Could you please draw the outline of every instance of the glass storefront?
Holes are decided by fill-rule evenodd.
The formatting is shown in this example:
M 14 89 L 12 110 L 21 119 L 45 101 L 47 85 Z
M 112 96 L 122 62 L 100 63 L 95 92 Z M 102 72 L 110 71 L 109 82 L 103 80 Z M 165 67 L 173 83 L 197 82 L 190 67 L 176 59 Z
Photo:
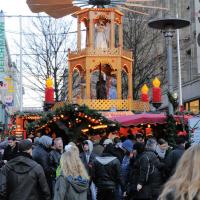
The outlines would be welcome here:
M 185 103 L 185 109 L 186 111 L 190 111 L 194 113 L 195 114 L 199 114 L 200 108 L 200 99 L 196 99 L 198 100 L 195 100 Z

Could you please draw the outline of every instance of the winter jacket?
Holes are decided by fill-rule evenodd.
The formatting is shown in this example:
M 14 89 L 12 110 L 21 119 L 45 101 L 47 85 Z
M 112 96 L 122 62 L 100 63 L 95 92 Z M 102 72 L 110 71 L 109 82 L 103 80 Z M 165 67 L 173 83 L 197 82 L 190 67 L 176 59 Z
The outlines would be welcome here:
M 39 144 L 33 151 L 32 156 L 35 161 L 42 166 L 46 176 L 47 180 L 48 184 L 49 183 L 51 175 L 51 170 L 49 164 L 49 151 L 46 147 L 41 144 Z
M 121 167 L 121 178 L 123 185 L 124 186 L 125 186 L 128 179 L 128 175 L 129 167 L 130 157 L 126 155 L 125 155 L 122 162 Z M 122 190 L 125 190 L 125 188 L 122 188 Z
M 56 171 L 58 167 L 60 164 L 61 152 L 58 150 L 52 150 L 49 154 L 49 163 L 51 170 L 51 174 L 52 178 L 55 178 L 56 176 Z
M 8 162 L 1 168 L 0 176 L 1 182 L 0 188 L 0 199 L 3 200 L 50 200 L 50 193 L 49 189 L 42 167 L 34 161 L 32 160 L 30 155 L 26 153 L 20 153 L 19 155 Z M 5 180 L 5 182 L 1 181 L 3 180 Z
M 52 200 L 87 200 L 87 193 L 89 185 L 88 180 L 86 180 L 81 177 L 79 177 L 75 178 L 71 176 L 65 177 L 62 175 L 60 175 L 57 180 L 56 183 L 54 193 L 54 199 Z
M 8 146 L 5 148 L 2 160 L 7 160 L 8 161 L 15 157 L 17 155 L 18 151 L 18 143 L 16 143 L 16 146 L 12 149 L 10 145 L 6 145 Z
M 97 188 L 106 189 L 112 189 L 116 188 L 116 186 L 120 184 L 121 186 L 120 171 L 120 163 L 118 159 L 109 154 L 103 153 L 101 157 L 96 157 L 93 164 L 92 179 L 95 184 Z
M 176 166 L 179 160 L 182 156 L 185 150 L 185 148 L 184 147 L 180 145 L 181 146 L 178 146 L 168 154 L 165 160 L 165 165 L 166 163 L 165 169 L 166 167 L 166 173 L 168 177 L 172 175 L 174 173 L 175 169 Z
M 91 141 L 90 140 L 86 140 L 88 144 L 89 148 L 89 151 L 87 152 L 83 152 L 80 154 L 80 158 L 82 161 L 82 162 L 84 165 L 89 175 L 91 175 L 91 167 L 94 160 L 96 156 L 93 152 L 93 145 Z
M 162 184 L 161 170 L 164 168 L 164 164 L 160 162 L 156 155 L 153 151 L 145 151 L 145 152 L 137 156 L 135 160 L 130 162 L 130 167 L 131 171 L 129 174 L 128 192 L 130 196 L 135 198 L 136 199 L 156 199 L 158 196 L 160 192 L 160 188 Z M 137 190 L 137 186 L 138 184 L 142 185 L 142 189 L 138 192 Z

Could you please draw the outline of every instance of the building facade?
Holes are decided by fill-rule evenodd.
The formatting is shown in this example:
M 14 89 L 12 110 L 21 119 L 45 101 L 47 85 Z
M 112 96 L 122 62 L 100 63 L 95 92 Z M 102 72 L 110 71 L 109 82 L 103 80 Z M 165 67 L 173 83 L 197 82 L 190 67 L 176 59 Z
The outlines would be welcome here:
M 10 124 L 10 115 L 11 115 L 19 109 L 20 102 L 19 101 L 19 74 L 17 68 L 14 63 L 12 63 L 8 45 L 6 38 L 5 29 L 5 21 L 4 14 L 1 10 L 0 15 L 0 129 L 7 130 Z
M 190 26 L 180 30 L 180 49 L 181 65 L 182 87 L 183 103 L 186 111 L 190 111 L 196 114 L 200 113 L 200 89 L 199 91 L 200 85 L 200 50 L 200 1 L 196 0 L 166 0 L 162 2 L 164 7 L 170 7 L 168 14 L 173 17 L 177 17 L 182 18 L 190 21 L 191 25 Z M 178 86 L 179 82 L 178 75 L 178 69 L 177 38 L 177 34 L 175 30 L 173 40 L 173 78 L 174 92 L 179 95 L 179 90 Z M 168 99 L 165 91 L 164 93 L 162 108 L 166 108 L 168 103 Z M 167 83 L 164 87 L 164 91 L 167 89 Z

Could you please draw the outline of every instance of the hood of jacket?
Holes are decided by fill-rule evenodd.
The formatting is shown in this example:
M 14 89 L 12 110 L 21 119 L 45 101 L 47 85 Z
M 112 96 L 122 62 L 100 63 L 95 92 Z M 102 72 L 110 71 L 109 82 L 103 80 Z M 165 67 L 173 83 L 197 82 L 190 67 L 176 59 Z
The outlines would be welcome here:
M 106 165 L 110 163 L 117 158 L 113 156 L 102 156 L 104 157 L 100 156 L 102 157 L 96 157 L 96 160 L 103 165 Z
M 76 177 L 69 176 L 68 175 L 67 180 L 73 188 L 77 193 L 82 193 L 88 190 L 89 185 L 89 181 L 81 177 L 82 176 Z
M 21 154 L 19 155 L 8 162 L 6 164 L 7 169 L 8 169 L 15 172 L 15 173 L 19 174 L 23 174 L 27 173 L 33 169 L 33 168 L 38 164 L 34 162 L 31 158 L 32 157 L 24 154 L 25 155 L 23 155 Z
M 92 141 L 88 140 L 85 141 L 88 143 L 89 150 L 89 154 L 91 154 L 93 150 L 93 145 Z

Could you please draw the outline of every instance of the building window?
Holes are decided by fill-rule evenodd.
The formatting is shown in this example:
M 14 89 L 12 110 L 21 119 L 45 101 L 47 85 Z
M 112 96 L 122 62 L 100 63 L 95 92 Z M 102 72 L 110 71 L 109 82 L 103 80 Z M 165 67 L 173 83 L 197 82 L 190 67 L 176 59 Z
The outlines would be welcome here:
M 194 114 L 198 114 L 199 112 L 199 100 L 195 100 L 195 101 L 190 102 L 190 112 L 191 110 Z

